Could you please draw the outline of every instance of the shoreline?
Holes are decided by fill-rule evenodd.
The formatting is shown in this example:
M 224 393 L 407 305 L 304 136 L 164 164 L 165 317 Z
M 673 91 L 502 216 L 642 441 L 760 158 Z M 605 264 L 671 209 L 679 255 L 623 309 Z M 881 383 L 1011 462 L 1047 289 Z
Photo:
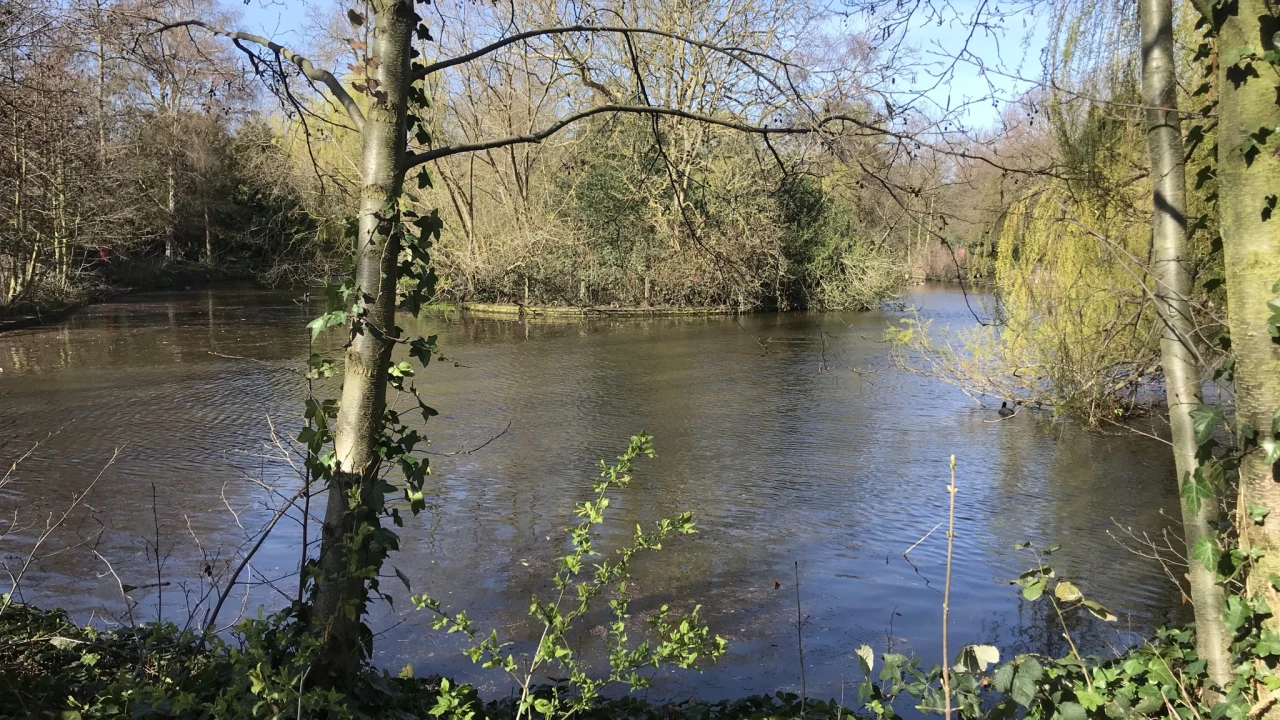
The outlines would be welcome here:
M 726 306 L 704 307 L 649 307 L 577 306 L 530 306 L 519 303 L 490 303 L 462 302 L 455 305 L 461 312 L 504 317 L 645 317 L 676 316 L 702 316 L 740 314 L 749 314 L 754 311 L 736 310 Z
M 228 266 L 222 267 L 206 266 L 201 263 L 174 263 L 151 271 L 143 270 L 146 276 L 134 278 L 132 282 L 126 281 L 81 288 L 77 296 L 63 304 L 53 306 L 28 308 L 8 316 L 0 316 L 0 334 L 47 325 L 60 321 L 86 307 L 107 301 L 115 297 L 136 293 L 195 290 L 227 283 L 256 282 L 256 276 L 246 267 Z

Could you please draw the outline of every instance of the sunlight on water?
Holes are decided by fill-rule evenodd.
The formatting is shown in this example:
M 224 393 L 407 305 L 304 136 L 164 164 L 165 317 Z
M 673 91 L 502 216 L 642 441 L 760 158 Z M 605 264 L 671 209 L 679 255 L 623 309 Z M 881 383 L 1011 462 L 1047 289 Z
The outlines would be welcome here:
M 439 416 L 430 422 L 435 484 L 427 512 L 408 522 L 391 563 L 423 590 L 514 640 L 531 640 L 523 620 L 532 592 L 546 592 L 574 502 L 587 497 L 597 459 L 614 456 L 639 429 L 653 433 L 659 458 L 638 465 L 635 482 L 612 507 L 618 531 L 692 509 L 702 530 L 637 565 L 634 611 L 700 604 L 713 629 L 730 640 L 730 655 L 707 673 L 660 677 L 650 697 L 727 696 L 798 686 L 794 565 L 798 561 L 809 695 L 834 697 L 856 672 L 859 643 L 937 657 L 946 528 L 934 532 L 905 559 L 902 552 L 946 520 L 947 456 L 959 460 L 952 644 L 993 640 L 1007 650 L 1057 649 L 1060 629 L 1042 607 L 1022 603 L 1008 582 L 1034 561 L 1015 542 L 1062 543 L 1055 567 L 1121 616 L 1117 624 L 1080 627 L 1095 652 L 1133 642 L 1140 632 L 1184 615 L 1176 590 L 1158 566 L 1119 545 L 1116 522 L 1157 539 L 1174 524 L 1172 464 L 1166 447 L 1145 437 L 1096 435 L 1024 413 L 1004 422 L 954 388 L 894 369 L 879 338 L 898 312 L 857 314 L 769 314 L 740 318 L 607 319 L 534 322 L 436 316 L 414 329 L 437 334 L 449 363 L 434 364 L 419 380 Z M 0 335 L 0 459 L 7 465 L 51 432 L 0 497 L 0 509 L 39 522 L 92 480 L 116 446 L 125 448 L 88 499 L 89 509 L 59 529 L 56 546 L 71 548 L 41 564 L 26 580 L 25 598 L 67 608 L 83 619 L 123 617 L 119 589 L 95 549 L 129 586 L 155 583 L 155 562 L 146 549 L 159 530 L 164 614 L 182 623 L 201 596 L 206 563 L 226 561 L 270 517 L 276 504 L 255 481 L 288 485 L 296 480 L 270 444 L 272 424 L 285 439 L 296 432 L 305 387 L 295 371 L 310 352 L 304 325 L 314 312 L 288 294 L 253 289 L 133 296 L 87 309 L 58 326 Z M 394 576 L 382 581 L 397 601 L 375 612 L 377 662 L 451 674 L 505 693 L 504 679 L 471 669 L 455 639 L 432 632 Z M 253 563 L 250 590 L 236 589 L 228 608 L 280 607 L 295 589 L 300 525 L 284 522 Z M 973 323 L 965 298 L 950 288 L 927 288 L 912 299 L 937 326 Z M 143 618 L 160 608 L 159 591 L 132 591 Z M 21 555 L 39 524 L 0 547 L 7 560 Z M 599 626 L 582 636 L 583 651 L 598 649 Z

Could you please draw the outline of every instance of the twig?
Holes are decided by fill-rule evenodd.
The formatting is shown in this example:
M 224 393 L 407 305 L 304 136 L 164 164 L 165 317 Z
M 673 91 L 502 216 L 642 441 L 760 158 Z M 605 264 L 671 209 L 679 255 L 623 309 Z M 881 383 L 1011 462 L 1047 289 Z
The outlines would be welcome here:
M 943 524 L 939 522 L 928 532 L 905 551 L 902 554 L 904 558 L 907 558 L 908 554 L 930 536 L 935 531 Z
M 807 690 L 806 683 L 804 663 L 802 633 L 802 616 L 800 594 L 800 588 L 798 570 L 798 561 L 795 561 L 795 587 L 797 611 L 797 639 L 800 669 L 801 691 L 801 714 L 803 714 L 805 709 Z
M 951 584 L 954 532 L 956 487 L 955 478 L 956 459 L 953 454 L 950 458 L 950 483 L 947 489 L 950 497 L 947 542 L 946 574 L 944 586 L 942 612 L 942 680 L 945 709 L 944 717 L 949 720 L 951 715 L 951 700 L 949 671 L 948 634 L 949 606 L 949 593 Z
M 23 577 L 32 564 L 39 558 L 38 553 L 39 549 L 48 539 L 66 520 L 84 500 L 100 480 L 108 468 L 112 466 L 123 448 L 117 448 L 107 462 L 95 477 L 81 493 L 73 495 L 70 505 L 54 521 L 52 513 L 46 523 L 45 528 L 38 537 L 16 575 L 10 572 L 11 582 L 11 590 L 0 605 L 0 614 L 4 613 L 13 602 L 18 594 Z
M 469 455 L 485 447 L 494 441 L 507 433 L 513 422 L 509 421 L 502 431 L 491 437 L 483 443 L 475 447 L 468 450 L 462 450 L 451 452 L 437 452 L 425 451 L 425 454 L 441 456 Z
M 276 524 L 302 495 L 306 493 L 309 485 L 305 485 L 294 496 L 277 511 L 269 523 L 265 526 L 253 548 L 246 554 L 230 577 L 224 590 L 219 596 L 200 638 L 199 645 L 202 646 L 211 630 L 215 625 L 218 615 L 222 607 L 234 586 L 240 574 L 263 544 Z M 246 585 L 246 594 L 248 591 L 248 585 Z

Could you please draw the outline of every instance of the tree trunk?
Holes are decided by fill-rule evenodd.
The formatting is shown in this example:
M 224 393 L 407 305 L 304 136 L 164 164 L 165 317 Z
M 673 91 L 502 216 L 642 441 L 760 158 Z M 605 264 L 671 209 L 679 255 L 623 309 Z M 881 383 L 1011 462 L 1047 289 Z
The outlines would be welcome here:
M 1234 390 L 1238 426 L 1250 425 L 1262 435 L 1270 435 L 1275 414 L 1280 408 L 1280 344 L 1268 333 L 1269 303 L 1275 296 L 1271 289 L 1280 278 L 1280 211 L 1274 217 L 1268 206 L 1280 188 L 1280 135 L 1273 132 L 1280 125 L 1277 68 L 1261 59 L 1247 57 L 1237 63 L 1220 65 L 1219 148 L 1220 209 L 1228 300 L 1228 319 L 1236 362 Z M 1256 449 L 1244 456 L 1240 467 L 1242 540 L 1247 548 L 1263 553 L 1251 570 L 1247 584 L 1251 593 L 1263 595 L 1272 608 L 1280 608 L 1280 596 L 1270 584 L 1269 575 L 1280 572 L 1280 484 L 1276 466 L 1265 464 L 1262 452 Z M 1217 32 L 1220 57 L 1250 46 L 1257 55 L 1276 50 L 1275 33 L 1280 30 L 1280 8 L 1263 0 L 1243 0 L 1227 6 Z M 1246 511 L 1251 503 L 1270 510 L 1262 524 L 1254 524 Z M 1268 128 L 1274 130 L 1252 149 L 1246 149 L 1245 141 L 1263 134 Z M 1280 614 L 1268 620 L 1274 628 L 1280 625 Z
M 376 443 L 383 430 L 388 362 L 394 345 L 398 244 L 384 213 L 397 204 L 402 188 L 407 141 L 406 126 L 407 92 L 412 81 L 410 70 L 410 42 L 416 19 L 409 1 L 374 3 L 375 19 L 371 57 L 377 59 L 376 98 L 369 109 L 362 133 L 362 187 L 355 281 L 363 317 L 352 318 L 352 340 L 346 352 L 343 390 L 335 430 L 335 453 L 338 464 L 328 495 L 318 565 L 320 576 L 316 583 L 310 621 L 313 632 L 323 640 L 317 664 L 320 680 L 339 687 L 350 686 L 372 641 L 362 623 L 368 600 L 368 581 L 377 568 L 370 560 L 376 538 L 363 530 L 378 522 L 367 507 L 378 479 L 379 465 Z
M 205 264 L 212 266 L 214 257 L 211 228 L 210 225 L 208 204 L 207 201 L 203 204 L 203 224 L 205 240 Z
M 1198 356 L 1193 344 L 1195 326 L 1188 299 L 1192 288 L 1188 266 L 1185 165 L 1183 141 L 1177 99 L 1172 37 L 1172 5 L 1170 0 L 1140 0 L 1142 47 L 1142 93 L 1146 116 L 1153 185 L 1152 229 L 1157 310 L 1163 322 L 1161 350 L 1178 487 L 1189 481 L 1197 467 L 1197 445 L 1191 412 L 1201 401 L 1201 380 Z M 1197 652 L 1206 662 L 1210 679 L 1223 688 L 1234 678 L 1229 653 L 1229 637 L 1222 620 L 1223 593 L 1216 580 L 1216 570 L 1193 560 L 1188 568 L 1196 623 Z M 1216 496 L 1201 502 L 1195 511 L 1182 502 L 1183 530 L 1190 558 L 1197 541 L 1204 539 L 1217 545 L 1215 524 L 1220 511 Z
M 176 181 L 172 158 L 167 167 L 167 230 L 165 240 L 165 261 L 172 261 L 174 257 L 174 248 L 176 236 Z

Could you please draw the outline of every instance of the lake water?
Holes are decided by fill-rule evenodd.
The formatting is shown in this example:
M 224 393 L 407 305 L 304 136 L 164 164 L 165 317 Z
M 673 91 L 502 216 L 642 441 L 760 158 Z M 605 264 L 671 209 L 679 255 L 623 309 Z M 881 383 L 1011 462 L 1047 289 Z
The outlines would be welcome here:
M 652 433 L 659 457 L 638 463 L 633 484 L 614 499 L 612 544 L 640 523 L 693 510 L 702 531 L 636 563 L 633 608 L 639 615 L 662 603 L 703 606 L 703 617 L 731 643 L 727 658 L 704 673 L 676 672 L 658 676 L 650 698 L 721 697 L 799 687 L 796 593 L 797 562 L 808 695 L 833 698 L 858 675 L 854 649 L 863 643 L 938 659 L 946 540 L 948 457 L 959 463 L 950 645 L 993 641 L 1005 651 L 1063 651 L 1060 625 L 1044 603 L 1025 603 L 1008 583 L 1035 560 L 1015 543 L 1062 544 L 1053 566 L 1120 617 L 1117 623 L 1073 621 L 1073 637 L 1100 653 L 1132 643 L 1156 625 L 1185 619 L 1189 611 L 1161 567 L 1121 546 L 1119 525 L 1154 538 L 1177 531 L 1172 463 L 1166 445 L 1139 435 L 1102 436 L 1025 412 L 1005 421 L 952 387 L 895 369 L 879 338 L 899 312 L 824 315 L 797 313 L 730 317 L 529 321 L 434 315 L 412 329 L 439 334 L 441 351 L 455 363 L 434 363 L 418 382 L 439 415 L 426 427 L 436 454 L 428 509 L 401 530 L 401 552 L 390 560 L 414 585 L 514 641 L 534 640 L 525 616 L 532 593 L 546 593 L 575 503 L 587 498 L 599 458 L 613 458 L 640 429 Z M 318 312 L 293 293 L 252 289 L 135 295 L 89 308 L 54 326 L 0 335 L 0 460 L 5 467 L 43 439 L 0 492 L 0 510 L 19 513 L 18 531 L 0 543 L 6 564 L 18 564 L 46 521 L 102 473 L 83 507 L 57 529 L 23 583 L 23 599 L 68 608 L 78 619 L 109 623 L 127 620 L 119 587 L 155 584 L 157 539 L 163 587 L 131 590 L 135 618 L 200 616 L 208 569 L 220 570 L 272 515 L 275 501 L 260 484 L 296 488 L 296 478 L 270 442 L 272 425 L 284 439 L 296 434 L 305 386 L 295 373 L 310 352 L 304 324 Z M 429 618 L 412 610 L 404 586 L 393 575 L 382 582 L 397 602 L 375 608 L 376 661 L 394 670 L 410 662 L 421 675 L 441 671 L 505 694 L 509 682 L 469 666 L 458 637 L 432 632 Z M 301 524 L 284 519 L 251 564 L 251 583 L 233 594 L 223 615 L 280 607 L 295 590 Z M 962 294 L 942 286 L 919 289 L 909 300 L 939 327 L 974 323 Z M 597 650 L 602 616 L 593 616 L 581 639 L 583 652 Z M 333 352 L 337 338 L 326 338 L 320 351 Z M 938 527 L 904 559 L 903 551 Z

